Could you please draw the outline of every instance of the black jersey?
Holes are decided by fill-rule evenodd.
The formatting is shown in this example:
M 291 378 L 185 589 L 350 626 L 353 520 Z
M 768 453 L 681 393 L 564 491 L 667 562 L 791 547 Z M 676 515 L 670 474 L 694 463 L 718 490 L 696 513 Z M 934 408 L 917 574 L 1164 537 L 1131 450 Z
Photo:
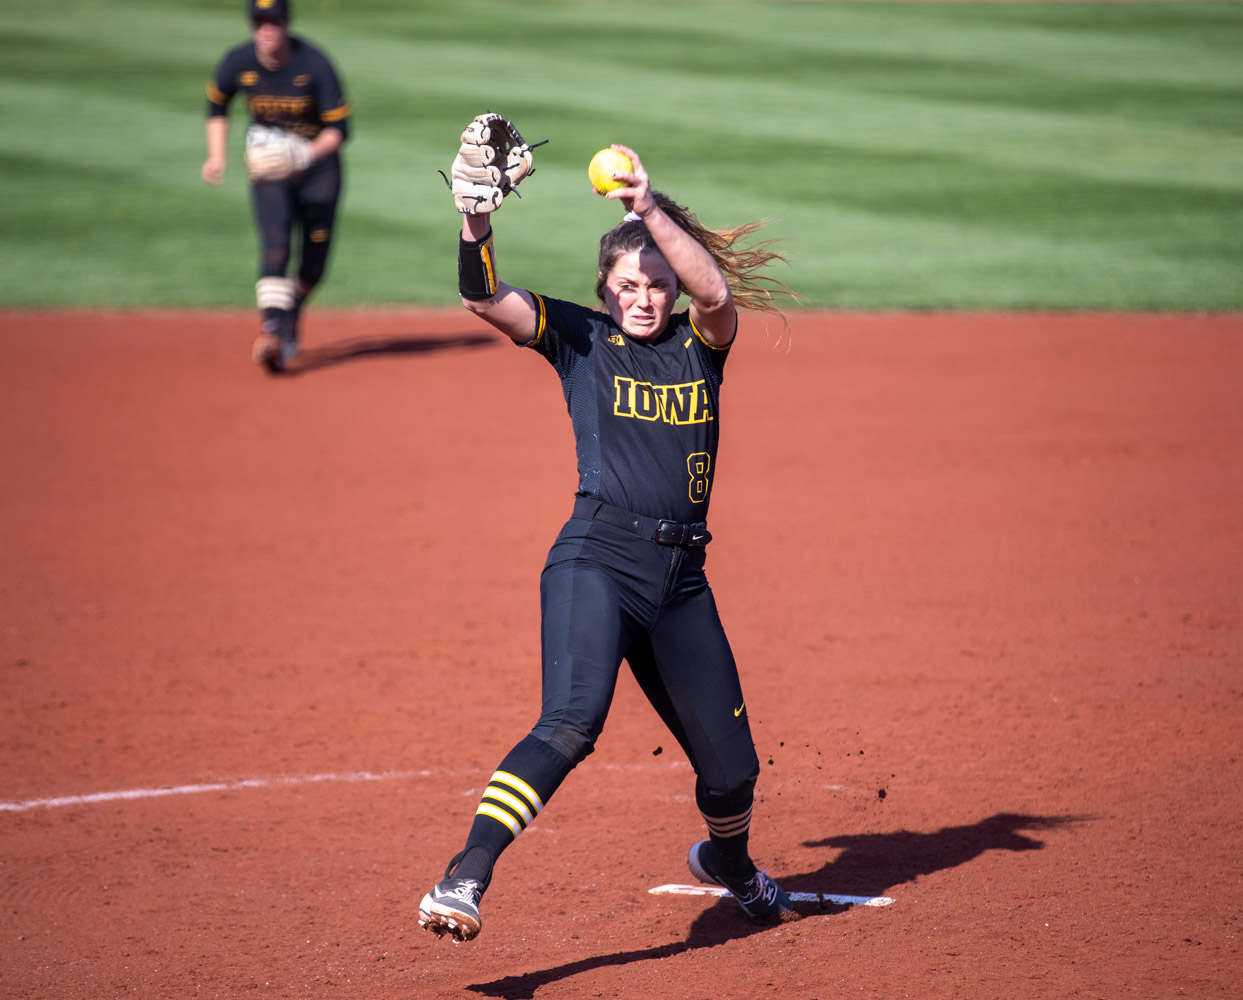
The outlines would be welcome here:
M 576 440 L 580 496 L 589 496 L 642 515 L 688 523 L 706 522 L 719 434 L 719 389 L 729 348 L 710 345 L 695 328 L 688 311 L 672 315 L 663 333 L 651 340 L 636 340 L 626 335 L 610 316 L 572 303 L 535 295 L 539 316 L 535 337 L 525 345 L 541 352 L 559 373 Z
M 285 128 L 312 139 L 328 124 L 346 132 L 350 110 L 337 75 L 327 57 L 313 45 L 295 36 L 289 36 L 290 56 L 278 70 L 266 70 L 258 60 L 253 42 L 246 42 L 226 52 L 207 88 L 207 116 L 227 116 L 229 102 L 239 90 L 245 92 L 252 123 Z

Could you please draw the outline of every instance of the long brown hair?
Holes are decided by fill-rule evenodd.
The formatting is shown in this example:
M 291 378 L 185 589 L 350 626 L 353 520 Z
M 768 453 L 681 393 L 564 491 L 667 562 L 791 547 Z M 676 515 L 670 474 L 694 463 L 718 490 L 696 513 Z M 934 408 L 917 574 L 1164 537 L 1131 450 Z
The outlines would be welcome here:
M 800 296 L 779 280 L 759 273 L 763 268 L 776 261 L 787 262 L 785 257 L 771 249 L 774 240 L 750 242 L 750 237 L 764 226 L 761 220 L 719 230 L 708 229 L 686 208 L 654 189 L 652 195 L 658 206 L 682 229 L 707 250 L 727 280 L 737 307 L 778 315 L 788 329 L 788 320 L 773 299 L 783 297 L 798 301 Z M 649 248 L 659 249 L 642 220 L 624 221 L 604 234 L 600 241 L 599 275 L 596 287 L 597 298 L 602 302 L 607 278 L 618 258 L 624 254 Z M 679 279 L 678 292 L 688 293 Z

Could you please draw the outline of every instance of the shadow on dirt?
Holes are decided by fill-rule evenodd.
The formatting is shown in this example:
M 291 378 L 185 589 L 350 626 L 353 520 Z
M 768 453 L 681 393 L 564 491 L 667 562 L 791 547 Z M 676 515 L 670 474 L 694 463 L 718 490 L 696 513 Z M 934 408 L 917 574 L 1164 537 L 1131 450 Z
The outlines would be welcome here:
M 350 361 L 378 356 L 414 355 L 500 347 L 504 341 L 495 335 L 480 333 L 436 336 L 405 337 L 394 335 L 355 338 L 304 349 L 285 372 L 280 377 L 294 377 Z
M 901 831 L 889 833 L 844 835 L 806 842 L 803 846 L 841 849 L 842 853 L 817 871 L 799 875 L 782 875 L 779 880 L 786 891 L 839 895 L 880 896 L 893 888 L 928 874 L 960 866 L 990 850 L 1026 851 L 1042 849 L 1043 842 L 1020 831 L 1056 830 L 1087 820 L 1091 817 L 1045 817 L 1007 813 L 994 815 L 974 824 L 946 828 L 930 834 Z M 732 899 L 721 899 L 693 921 L 686 940 L 655 947 L 595 956 L 551 968 L 468 986 L 469 991 L 501 1000 L 531 1000 L 541 987 L 588 971 L 667 957 L 766 932 L 776 925 L 748 922 Z M 795 906 L 801 915 L 841 913 L 851 906 L 834 903 L 799 903 Z
M 849 895 L 880 896 L 892 887 L 908 883 L 921 876 L 963 865 L 988 850 L 1028 851 L 1042 849 L 1043 842 L 1019 831 L 1055 830 L 1091 819 L 1082 816 L 1048 817 L 1004 813 L 989 817 L 975 824 L 945 828 L 934 833 L 899 831 L 891 833 L 844 835 L 806 842 L 804 846 L 838 848 L 843 852 L 817 873 L 782 878 L 782 885 L 789 891 L 829 892 Z

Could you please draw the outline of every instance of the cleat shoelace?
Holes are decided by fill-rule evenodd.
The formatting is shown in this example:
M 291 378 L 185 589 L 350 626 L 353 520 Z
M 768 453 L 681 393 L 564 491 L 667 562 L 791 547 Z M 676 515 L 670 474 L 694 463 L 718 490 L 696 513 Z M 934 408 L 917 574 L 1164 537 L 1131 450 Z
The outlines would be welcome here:
M 758 871 L 747 884 L 746 892 L 741 901 L 747 904 L 751 904 L 761 901 L 770 906 L 775 904 L 777 896 L 777 884 L 765 876 L 767 870 Z
M 445 893 L 437 889 L 437 894 L 442 898 L 452 898 L 476 908 L 482 895 L 479 885 L 471 881 L 464 881 L 459 885 Z

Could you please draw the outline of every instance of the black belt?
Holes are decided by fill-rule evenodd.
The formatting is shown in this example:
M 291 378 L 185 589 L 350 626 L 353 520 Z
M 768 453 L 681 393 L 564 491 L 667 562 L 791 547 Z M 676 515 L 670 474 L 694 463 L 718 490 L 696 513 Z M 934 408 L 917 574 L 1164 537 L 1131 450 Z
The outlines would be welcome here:
M 712 537 L 704 522 L 688 524 L 643 516 L 589 497 L 578 497 L 575 502 L 573 516 L 580 519 L 599 520 L 631 532 L 641 538 L 653 540 L 660 544 L 674 546 L 705 547 Z

